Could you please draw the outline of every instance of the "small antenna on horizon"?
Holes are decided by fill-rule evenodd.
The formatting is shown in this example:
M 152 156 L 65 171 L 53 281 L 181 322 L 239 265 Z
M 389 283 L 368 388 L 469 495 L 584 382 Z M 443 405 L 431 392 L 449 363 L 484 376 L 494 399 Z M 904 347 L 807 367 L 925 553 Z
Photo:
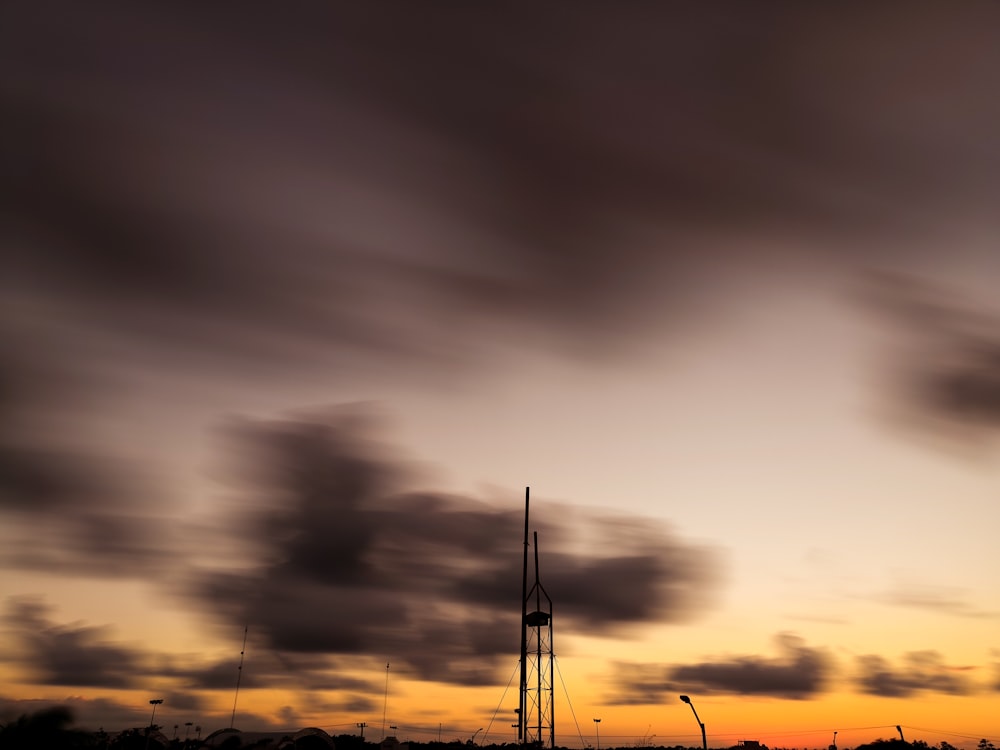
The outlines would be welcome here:
M 386 669 L 385 690 L 383 711 L 382 732 L 382 739 L 385 740 L 385 734 L 386 716 L 387 706 L 388 690 L 389 678 L 390 664 L 387 660 Z
M 240 654 L 240 660 L 238 668 L 238 675 L 235 688 L 234 703 L 230 726 L 231 730 L 234 726 L 236 709 L 245 655 L 248 632 L 248 625 L 245 625 L 243 644 Z

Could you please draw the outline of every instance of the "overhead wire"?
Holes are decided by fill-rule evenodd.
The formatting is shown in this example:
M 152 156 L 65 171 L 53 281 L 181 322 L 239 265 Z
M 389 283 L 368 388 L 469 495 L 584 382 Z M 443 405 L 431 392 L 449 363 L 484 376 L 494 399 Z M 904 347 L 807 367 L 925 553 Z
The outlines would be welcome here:
M 552 659 L 561 682 L 566 699 L 568 705 L 581 743 L 581 747 L 586 747 L 586 742 L 585 742 L 569 696 L 568 690 L 565 683 L 558 660 L 553 653 Z
M 514 669 L 497 706 L 492 715 L 486 727 L 483 737 L 483 744 L 485 744 L 486 738 L 489 736 L 490 730 L 495 720 L 497 715 L 500 711 L 505 698 L 516 675 L 518 674 L 520 666 L 520 660 L 516 660 Z

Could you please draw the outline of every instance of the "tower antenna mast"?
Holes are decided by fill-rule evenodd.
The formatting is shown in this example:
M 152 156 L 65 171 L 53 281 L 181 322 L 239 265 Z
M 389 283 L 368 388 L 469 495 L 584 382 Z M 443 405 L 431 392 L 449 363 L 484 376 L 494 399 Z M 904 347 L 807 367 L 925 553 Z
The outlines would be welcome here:
M 518 738 L 519 744 L 525 744 L 525 687 L 527 683 L 527 629 L 525 625 L 527 618 L 527 612 L 528 592 L 527 588 L 528 572 L 529 518 L 530 487 L 525 487 L 525 516 L 523 550 L 522 601 L 521 624 L 520 655 L 520 680 L 518 718 Z
M 243 644 L 240 654 L 240 660 L 238 668 L 238 673 L 235 690 L 233 711 L 232 714 L 230 728 L 234 727 L 236 709 L 245 655 L 248 631 L 248 625 L 245 625 Z
M 389 678 L 390 664 L 387 660 L 386 669 L 385 690 L 383 711 L 382 732 L 382 739 L 385 740 L 385 730 L 387 706 L 388 692 Z
M 527 588 L 528 570 L 528 488 L 526 488 L 524 554 L 522 592 L 521 674 L 519 720 L 519 740 L 523 746 L 530 745 L 537 748 L 548 747 L 555 748 L 554 708 L 554 658 L 553 649 L 552 602 L 540 581 L 537 532 L 534 533 L 534 554 L 535 580 L 531 590 Z M 533 598 L 534 610 L 528 613 L 528 603 Z

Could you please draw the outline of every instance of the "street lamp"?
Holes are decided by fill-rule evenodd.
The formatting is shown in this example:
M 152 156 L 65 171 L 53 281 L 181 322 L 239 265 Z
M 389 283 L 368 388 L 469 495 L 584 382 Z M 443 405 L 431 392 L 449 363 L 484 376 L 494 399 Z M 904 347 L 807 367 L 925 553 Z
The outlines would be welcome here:
M 475 743 L 476 738 L 479 732 L 483 731 L 482 727 L 476 730 L 476 731 L 473 735 L 471 741 L 470 739 L 470 744 L 474 745 Z
M 154 726 L 155 711 L 157 706 L 163 703 L 165 699 L 149 699 L 149 704 L 153 706 L 151 716 L 150 727 Z
M 594 718 L 593 720 L 595 724 L 596 738 L 596 750 L 600 750 L 599 725 L 602 719 L 598 718 Z
M 687 703 L 691 708 L 700 727 L 703 741 L 703 750 L 707 750 L 707 743 L 705 725 L 701 721 L 691 700 L 688 695 L 680 695 L 679 697 L 682 702 Z
M 153 731 L 156 707 L 165 701 L 162 699 L 150 699 L 149 704 L 153 706 L 152 710 L 150 724 L 146 732 L 146 741 L 145 745 L 148 750 L 150 736 Z

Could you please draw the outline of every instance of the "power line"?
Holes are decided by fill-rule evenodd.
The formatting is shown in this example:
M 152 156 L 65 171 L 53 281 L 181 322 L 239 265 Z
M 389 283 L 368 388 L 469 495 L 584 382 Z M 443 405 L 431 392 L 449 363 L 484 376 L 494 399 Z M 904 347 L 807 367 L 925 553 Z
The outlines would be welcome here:
M 586 747 L 586 745 L 574 710 L 569 695 L 561 670 L 559 663 L 554 654 L 553 655 L 553 662 L 562 685 L 566 700 L 568 705 L 581 742 L 581 747 Z
M 917 727 L 906 725 L 901 725 L 908 729 L 935 734 L 941 734 L 951 736 L 960 737 L 964 739 L 971 739 L 978 740 L 983 738 L 983 734 L 966 734 L 942 730 Z
M 515 662 L 515 666 L 510 678 L 497 706 L 487 725 L 485 733 L 483 737 L 482 744 L 486 744 L 486 739 L 489 735 L 490 731 L 498 713 L 499 713 L 502 707 L 503 703 L 515 677 L 518 673 L 520 666 L 520 661 Z

